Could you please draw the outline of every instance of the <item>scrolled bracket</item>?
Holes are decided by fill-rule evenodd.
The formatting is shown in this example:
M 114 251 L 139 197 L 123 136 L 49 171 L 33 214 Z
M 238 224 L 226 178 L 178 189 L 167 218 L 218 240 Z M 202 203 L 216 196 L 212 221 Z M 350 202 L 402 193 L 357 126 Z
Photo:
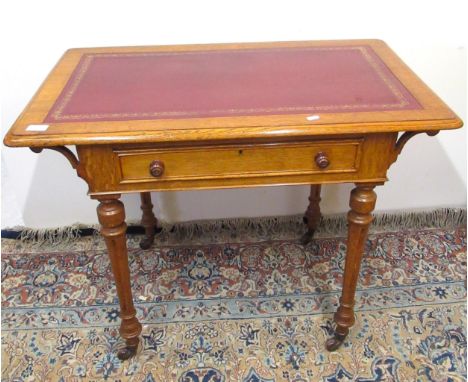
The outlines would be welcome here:
M 30 147 L 31 151 L 35 153 L 40 153 L 44 149 L 48 149 L 56 151 L 64 155 L 71 165 L 73 169 L 77 171 L 78 176 L 84 179 L 84 178 L 81 165 L 79 161 L 75 155 L 71 150 L 64 146 L 53 146 L 49 147 Z
M 404 132 L 397 140 L 394 147 L 393 154 L 393 159 L 392 163 L 395 162 L 398 157 L 401 153 L 404 147 L 409 140 L 416 135 L 421 133 L 425 133 L 430 136 L 434 136 L 438 134 L 440 130 L 435 130 L 431 131 L 412 131 Z

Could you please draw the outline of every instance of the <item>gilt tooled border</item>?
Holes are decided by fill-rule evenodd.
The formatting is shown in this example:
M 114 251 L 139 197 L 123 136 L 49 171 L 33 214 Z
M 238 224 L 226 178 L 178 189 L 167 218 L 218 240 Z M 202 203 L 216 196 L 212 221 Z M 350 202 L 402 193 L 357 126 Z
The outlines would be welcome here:
M 122 53 L 102 53 L 85 55 L 81 64 L 72 82 L 70 87 L 65 93 L 52 115 L 55 120 L 99 119 L 124 117 L 128 118 L 133 117 L 139 118 L 144 117 L 158 117 L 163 116 L 167 117 L 176 116 L 196 116 L 202 114 L 218 114 L 222 113 L 233 114 L 238 114 L 260 112 L 309 111 L 329 111 L 338 109 L 350 111 L 360 109 L 364 110 L 377 107 L 384 109 L 403 107 L 409 104 L 408 101 L 398 88 L 385 74 L 380 66 L 369 53 L 366 47 L 362 46 L 353 47 L 347 46 L 345 47 L 316 47 L 302 48 L 299 50 L 341 50 L 348 49 L 359 50 L 380 78 L 399 101 L 398 103 L 376 104 L 362 104 L 358 105 L 348 104 L 313 106 L 262 108 L 232 109 L 217 109 L 205 111 L 195 111 L 191 112 L 181 111 L 151 112 L 129 113 L 111 113 L 89 114 L 63 114 L 63 111 L 73 96 L 95 57 L 118 57 L 180 55 L 207 54 L 233 52 L 229 50 L 209 51 L 173 52 Z M 258 49 L 241 49 L 234 52 L 247 52 L 258 51 Z M 268 51 L 284 51 L 284 49 L 278 48 L 276 49 L 268 49 Z

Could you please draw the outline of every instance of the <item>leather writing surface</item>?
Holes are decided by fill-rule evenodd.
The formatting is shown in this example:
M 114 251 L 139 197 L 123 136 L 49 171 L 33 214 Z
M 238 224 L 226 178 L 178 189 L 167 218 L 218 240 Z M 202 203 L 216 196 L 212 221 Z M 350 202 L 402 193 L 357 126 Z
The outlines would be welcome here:
M 44 121 L 48 123 L 59 122 L 130 120 L 174 118 L 188 118 L 257 115 L 354 112 L 421 109 L 420 105 L 369 46 L 319 46 L 315 47 L 250 49 L 178 52 L 114 53 L 85 54 Z

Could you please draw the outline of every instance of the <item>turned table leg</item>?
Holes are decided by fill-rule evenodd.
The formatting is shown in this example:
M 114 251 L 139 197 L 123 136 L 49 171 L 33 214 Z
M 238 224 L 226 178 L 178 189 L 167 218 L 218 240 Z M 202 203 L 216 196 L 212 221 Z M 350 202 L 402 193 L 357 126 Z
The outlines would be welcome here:
M 360 269 L 360 265 L 366 241 L 369 226 L 373 219 L 371 212 L 373 211 L 376 201 L 376 195 L 373 189 L 376 186 L 372 184 L 357 184 L 351 193 L 350 202 L 351 209 L 348 214 L 348 236 L 342 294 L 340 300 L 340 305 L 334 316 L 336 326 L 334 337 L 327 340 L 326 345 L 327 350 L 332 351 L 337 349 L 342 343 L 348 334 L 350 327 L 354 324 L 355 320 L 353 307 L 356 287 Z
M 106 199 L 99 199 L 100 203 L 97 209 L 98 217 L 101 227 L 100 231 L 105 240 L 115 280 L 116 287 L 120 305 L 120 316 L 121 320 L 120 333 L 126 342 L 126 347 L 118 352 L 118 358 L 124 360 L 133 356 L 136 352 L 142 327 L 136 316 L 136 311 L 134 306 L 132 297 L 126 240 L 125 212 L 123 203 L 118 200 L 118 196 L 106 196 Z
M 140 192 L 141 202 L 141 209 L 143 213 L 142 216 L 141 223 L 145 230 L 145 238 L 142 239 L 140 243 L 140 248 L 145 249 L 149 249 L 153 243 L 155 234 L 155 228 L 157 224 L 157 220 L 153 212 L 153 205 L 151 201 L 151 192 Z
M 315 231 L 317 228 L 321 217 L 320 206 L 321 196 L 320 198 L 321 189 L 321 185 L 311 185 L 309 200 L 309 204 L 307 209 L 305 213 L 304 220 L 307 224 L 307 232 L 302 236 L 300 240 L 301 244 L 305 245 L 309 243 L 313 236 Z

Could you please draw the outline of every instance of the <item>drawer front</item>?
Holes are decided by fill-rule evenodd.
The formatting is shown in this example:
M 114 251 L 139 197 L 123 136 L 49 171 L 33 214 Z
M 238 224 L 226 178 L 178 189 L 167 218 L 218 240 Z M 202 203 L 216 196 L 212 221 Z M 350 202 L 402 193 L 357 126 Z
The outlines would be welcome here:
M 113 150 L 118 159 L 120 176 L 120 184 L 128 183 L 214 179 L 261 177 L 289 175 L 306 175 L 320 173 L 337 173 L 354 172 L 358 171 L 362 142 L 359 138 L 354 140 L 327 141 L 287 144 L 240 145 L 232 146 L 212 146 L 188 148 L 154 149 L 135 149 Z M 153 174 L 149 170 L 153 164 Z

